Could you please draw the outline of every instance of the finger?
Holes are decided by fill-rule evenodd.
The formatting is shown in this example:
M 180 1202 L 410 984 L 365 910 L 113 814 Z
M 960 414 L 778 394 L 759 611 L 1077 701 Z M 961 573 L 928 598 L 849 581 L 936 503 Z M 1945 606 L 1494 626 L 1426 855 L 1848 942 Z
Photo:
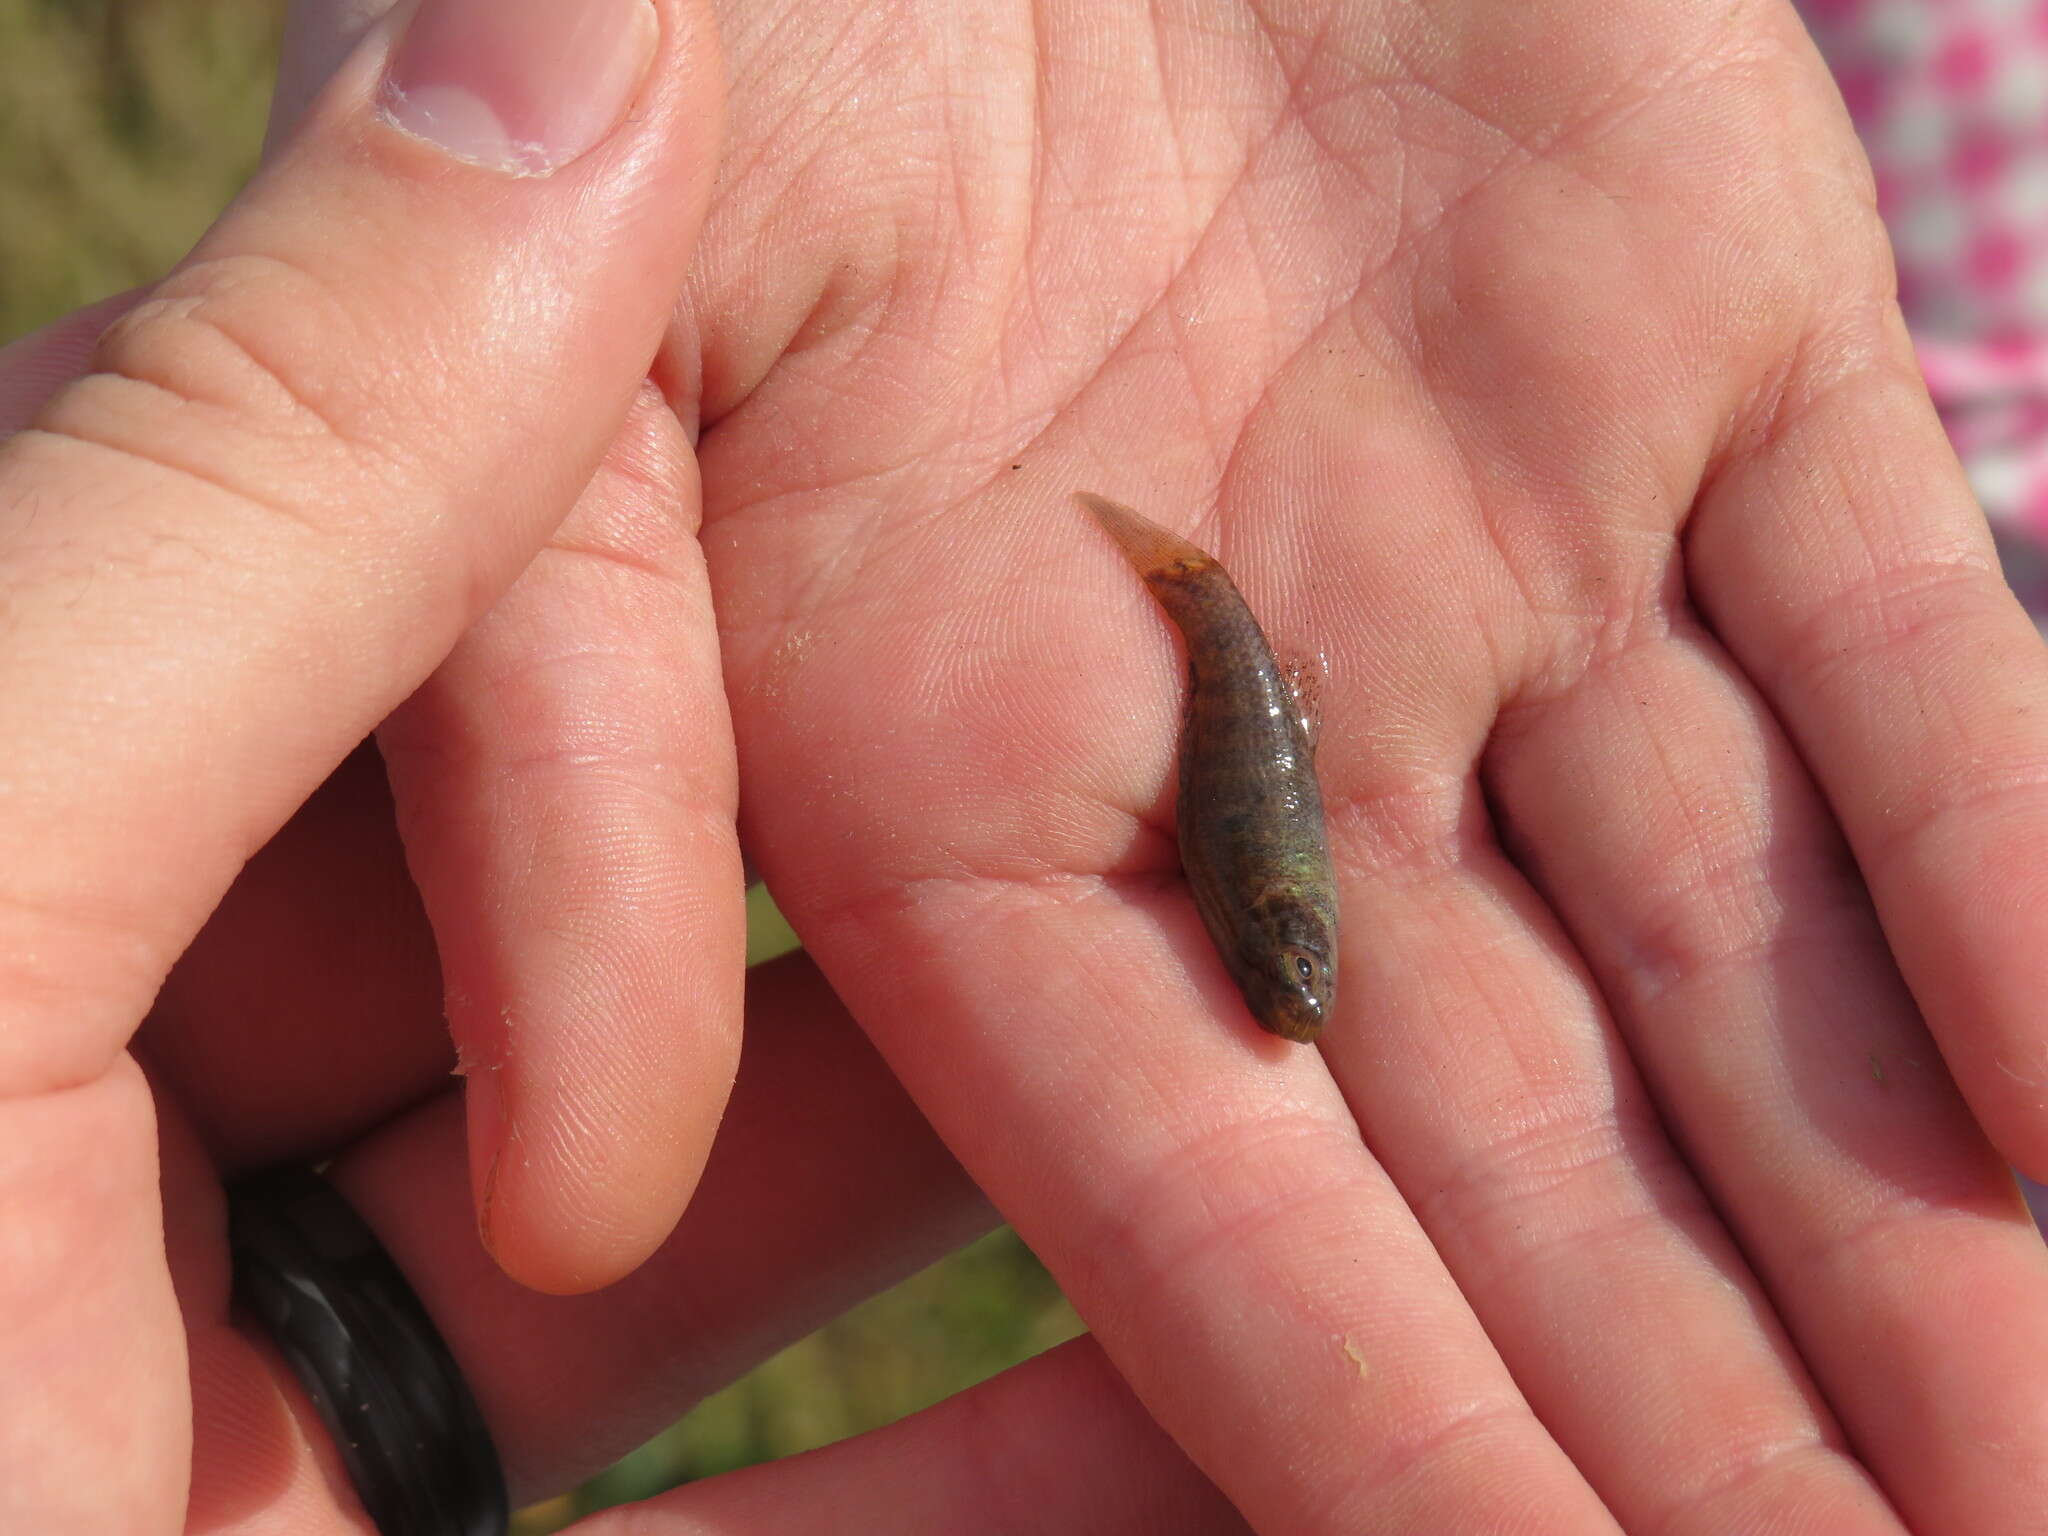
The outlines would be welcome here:
M 557 1293 L 591 1288 L 630 1270 L 671 1230 L 701 1167 L 737 1057 L 743 920 L 734 861 L 735 770 L 702 561 L 693 541 L 698 505 L 692 453 L 673 417 L 651 393 L 550 549 L 382 730 L 413 865 L 434 922 L 448 981 L 447 1015 L 468 1079 L 472 1174 L 479 1226 L 500 1262 L 525 1283 Z M 270 139 L 287 140 L 309 101 L 389 0 L 300 0 L 289 16 Z
M 177 1526 L 162 1510 L 182 1508 L 189 1440 L 185 1416 L 185 1358 L 175 1302 L 163 1269 L 161 1223 L 156 1207 L 154 1127 L 146 1085 L 133 1059 L 122 1053 L 89 1083 L 9 1103 L 0 1122 L 0 1342 L 0 1369 L 9 1381 L 35 1385 L 0 1412 L 0 1509 L 11 1528 L 27 1530 L 168 1532 Z
M 698 1483 L 641 1504 L 603 1513 L 573 1527 L 574 1536 L 709 1536 L 713 1533 L 866 1532 L 885 1526 L 895 1536 L 944 1536 L 966 1530 L 1044 1530 L 1071 1536 L 1121 1536 L 1162 1530 L 1194 1536 L 1246 1532 L 1251 1529 L 1148 1416 L 1090 1338 L 1071 1341 L 908 1420 L 805 1455 Z
M 394 1115 L 445 1088 L 455 1059 L 443 1022 L 439 963 L 396 830 L 385 771 L 372 743 L 355 751 L 246 866 L 167 978 L 136 1042 L 156 1078 L 176 1095 L 223 1174 L 286 1160 L 324 1161 Z
M 1355 707 L 1327 723 L 1318 756 L 1344 912 L 1343 1001 L 1322 1049 L 1362 1128 L 1539 1419 L 1625 1529 L 1713 1532 L 1807 1522 L 1816 1530 L 1896 1533 L 1900 1528 L 1816 1394 L 1752 1273 L 1663 1129 L 1565 935 L 1497 845 L 1476 767 L 1495 722 L 1503 657 L 1555 655 L 1492 617 L 1473 615 L 1486 641 L 1449 656 L 1443 651 L 1442 593 L 1485 593 L 1507 584 L 1483 519 L 1450 515 L 1416 518 L 1408 534 L 1360 550 L 1354 522 L 1338 516 L 1304 520 L 1285 556 L 1307 572 L 1342 571 L 1340 603 L 1318 626 L 1352 642 L 1331 681 L 1339 697 L 1393 701 L 1386 710 Z M 1317 418 L 1273 425 L 1336 484 L 1360 484 L 1387 442 Z M 1322 399 L 1346 363 L 1340 349 L 1319 349 L 1294 381 L 1302 398 Z M 1239 445 L 1248 481 L 1260 480 L 1269 433 L 1263 426 Z M 1410 493 L 1456 504 L 1471 492 L 1425 472 Z M 1422 456 L 1455 467 L 1455 454 Z
M 1882 1533 L 1900 1530 L 1808 1381 L 1763 1292 L 1666 1135 L 1573 957 L 1538 902 L 1485 838 L 1482 814 L 1429 817 L 1460 830 L 1448 844 L 1428 835 L 1399 795 L 1346 802 L 1344 847 L 1356 872 L 1342 893 L 1350 934 L 1344 965 L 1354 997 L 1371 998 L 1369 1017 L 1352 1012 L 1324 1049 L 1384 1161 L 1539 1417 L 1625 1528 L 1704 1533 L 1773 1527 L 1795 1510 L 1817 1530 Z
M 1591 962 L 1668 1122 L 1700 1172 L 1862 1456 L 1916 1528 L 1995 1530 L 2018 1509 L 2039 1509 L 2048 1478 L 2039 1378 L 2048 1366 L 2048 1261 L 2009 1175 L 1970 1119 L 1891 964 L 1854 867 L 1788 744 L 1712 642 L 1681 620 L 1677 633 L 1613 653 L 1568 690 L 1517 709 L 1494 740 L 1491 779 L 1533 869 Z M 1995 1439 L 1953 1432 L 1977 1417 L 2006 1426 Z
M 693 459 L 674 416 L 650 388 L 613 453 L 550 546 L 381 732 L 414 873 L 435 924 L 447 985 L 447 1014 L 466 1072 L 472 1176 L 485 1243 L 514 1277 L 546 1291 L 587 1290 L 631 1270 L 668 1236 L 703 1165 L 738 1057 L 745 942 L 744 892 L 735 829 L 737 777 L 705 566 L 694 536 L 698 498 Z
M 648 1264 L 602 1294 L 550 1297 L 514 1284 L 495 1265 L 468 1222 L 461 1114 L 452 1095 L 397 1122 L 339 1164 L 334 1175 L 412 1282 L 466 1372 L 522 1499 L 559 1491 L 611 1462 L 715 1389 L 859 1300 L 988 1229 L 996 1219 L 801 955 L 754 970 L 746 1056 L 701 1188 L 678 1230 Z M 214 1373 L 195 1457 L 195 1505 L 244 1503 L 250 1520 L 263 1512 L 242 1481 L 248 1466 L 279 1468 L 278 1487 L 318 1486 L 326 1439 L 309 1407 L 272 1379 L 265 1351 L 225 1325 L 225 1294 L 215 1294 L 212 1332 L 193 1352 Z
M 1315 1054 L 1220 1026 L 1239 1008 L 1183 897 L 1169 884 L 1071 878 L 1049 899 L 1046 881 L 933 881 L 893 911 L 864 962 L 848 966 L 853 1005 L 946 1139 L 1040 1255 L 1142 1402 L 1256 1527 L 1280 1531 L 1495 1529 L 1533 1518 L 1532 1529 L 1580 1532 L 1613 1528 L 1599 1503 L 1533 1415 L 1407 1209 L 1361 1145 L 1358 1130 Z M 872 917 L 812 913 L 806 936 L 834 948 Z M 970 1049 L 919 1053 L 914 1044 L 933 1019 L 963 1020 L 953 1031 Z M 976 965 L 956 969 L 873 958 L 960 952 L 971 939 Z M 1217 1403 L 1258 1403 L 1257 1413 L 1216 1412 Z
M 17 1084 L 78 1079 L 133 1025 L 133 1004 L 254 844 L 434 661 L 566 506 L 614 430 L 657 334 L 665 298 L 644 293 L 649 264 L 670 258 L 689 216 L 635 212 L 604 232 L 562 228 L 600 196 L 626 203 L 648 176 L 679 168 L 703 181 L 704 145 L 683 151 L 671 76 L 664 70 L 622 140 L 546 178 L 515 179 L 452 161 L 382 122 L 370 97 L 384 48 L 371 47 L 329 101 L 325 122 L 206 239 L 190 264 L 102 344 L 99 372 L 65 390 L 4 450 L 0 556 L 9 614 L 0 716 L 15 752 L 8 787 L 7 895 L 16 908 L 77 913 L 76 927 L 31 917 L 43 942 L 8 946 L 57 976 L 88 943 L 109 976 L 103 1003 L 66 1019 L 63 1031 L 8 1030 L 8 1077 Z M 509 390 L 454 376 L 441 360 L 479 348 Z M 400 283 L 400 253 L 434 245 L 444 265 Z M 594 308 L 547 312 L 565 268 Z M 178 658 L 140 668 L 136 647 L 177 635 Z M 516 291 L 548 296 L 516 326 L 498 318 Z M 337 206 L 368 232 L 357 242 L 332 238 Z M 652 166 L 628 151 L 636 143 L 689 161 Z M 666 31 L 682 68 L 689 27 Z
M 0 443 L 26 427 L 53 395 L 86 371 L 101 332 L 143 298 L 143 290 L 134 290 L 92 304 L 0 348 Z
M 1341 574 L 1315 628 L 1347 638 L 1330 682 L 1353 706 L 1327 722 L 1317 758 L 1342 892 L 1345 982 L 1323 1052 L 1369 1140 L 1538 1416 L 1625 1529 L 1713 1532 L 1807 1521 L 1816 1529 L 1897 1533 L 1898 1523 L 1828 1414 L 1753 1274 L 1661 1124 L 1572 945 L 1497 843 L 1477 767 L 1517 669 L 1550 678 L 1563 645 L 1523 629 L 1515 602 L 1490 611 L 1470 595 L 1513 591 L 1513 578 L 1452 452 L 1428 450 L 1430 426 L 1389 424 L 1362 438 L 1346 420 L 1313 411 L 1264 419 L 1241 437 L 1235 461 L 1248 487 L 1282 483 L 1287 461 L 1316 463 L 1319 484 L 1367 484 L 1386 453 L 1421 438 L 1407 493 L 1428 512 L 1364 539 L 1355 520 L 1304 496 L 1300 524 L 1279 542 L 1281 570 Z M 1276 399 L 1326 400 L 1356 368 L 1340 346 L 1309 349 Z M 1465 595 L 1477 641 L 1446 651 L 1445 593 Z M 1279 614 L 1322 605 L 1313 574 L 1272 605 Z
M 317 1425 L 317 1410 L 289 1378 L 289 1367 L 268 1343 L 254 1344 L 228 1324 L 231 1284 L 227 1215 L 219 1171 L 177 1097 L 152 1066 L 148 1071 L 157 1104 L 158 1152 L 163 1200 L 162 1244 L 183 1317 L 195 1472 L 178 1529 L 191 1534 L 237 1530 L 246 1535 L 297 1532 L 312 1536 L 367 1529 L 353 1499 L 346 1496 L 347 1474 L 333 1446 L 293 1433 L 295 1408 Z M 221 1475 L 210 1475 L 203 1460 L 207 1447 L 234 1445 L 237 1457 Z
M 1855 335 L 1809 353 L 1846 360 L 1801 371 L 1698 503 L 1686 554 L 1693 589 L 1714 630 L 1776 709 L 1847 834 L 1892 949 L 1964 1094 L 2002 1153 L 2036 1177 L 2048 1172 L 2048 1039 L 2040 1011 L 2048 986 L 2048 667 L 2039 636 L 2003 582 L 1989 536 L 1948 451 L 1895 319 L 1875 346 Z
M 114 1064 L 167 969 L 244 860 L 381 716 L 409 692 L 520 567 L 587 479 L 645 373 L 710 176 L 715 66 L 702 13 L 667 0 L 650 35 L 613 12 L 632 50 L 600 61 L 575 95 L 569 50 L 536 47 L 527 58 L 541 91 L 515 103 L 492 92 L 518 83 L 513 39 L 546 40 L 489 9 L 441 0 L 395 56 L 389 33 L 373 33 L 287 153 L 162 288 L 102 341 L 94 374 L 60 392 L 0 454 L 0 736 L 9 754 L 0 782 L 0 1097 L 9 1101 L 1 1137 L 35 1167 L 94 1167 L 95 1189 L 120 1189 L 133 1218 L 93 1229 L 97 1311 L 64 1268 L 95 1202 L 50 1202 L 47 1183 L 0 1188 L 30 1264 L 8 1327 L 44 1336 L 37 1418 L 54 1426 L 119 1418 L 169 1456 L 137 1459 L 158 1486 L 145 1498 L 126 1480 L 71 1480 L 62 1497 L 95 1506 L 101 1528 L 151 1531 L 175 1520 L 184 1373 L 160 1369 L 167 1307 L 147 1124 L 111 1135 L 100 1109 L 138 1102 Z M 421 105 L 459 106 L 461 160 L 392 125 L 377 105 L 387 54 L 404 90 L 387 98 L 424 133 Z M 492 122 L 560 154 L 553 175 L 511 176 L 472 161 L 508 151 Z M 0 1487 L 48 1490 L 23 1444 L 0 1441 Z M 467 51 L 445 31 L 465 9 L 501 46 Z M 140 1361 L 133 1390 L 107 1397 L 107 1360 Z M 19 1524 L 54 1529 L 33 1501 L 9 1511 Z M 521 17 L 592 18 L 539 6 Z
M 461 1127 L 445 1106 L 421 1110 L 337 1165 L 335 1176 L 380 1234 L 441 1324 L 473 1383 L 524 1498 L 558 1491 L 605 1466 L 707 1394 L 871 1294 L 990 1229 L 997 1219 L 806 959 L 796 955 L 751 971 L 746 1055 L 701 1185 L 673 1236 L 642 1268 L 601 1292 L 569 1298 L 539 1294 L 502 1276 L 465 1220 Z

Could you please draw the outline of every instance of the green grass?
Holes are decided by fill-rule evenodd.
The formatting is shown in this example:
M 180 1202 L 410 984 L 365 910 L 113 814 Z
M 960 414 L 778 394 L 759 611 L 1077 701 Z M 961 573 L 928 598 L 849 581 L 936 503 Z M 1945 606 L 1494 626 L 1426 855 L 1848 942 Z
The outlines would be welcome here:
M 252 172 L 260 146 L 280 8 L 235 0 L 0 0 L 0 341 L 13 338 L 81 305 L 155 278 L 175 263 Z M 812 1448 L 922 1408 L 1075 1333 L 1080 1326 L 1048 1277 L 1013 1234 L 1000 1232 L 889 1291 L 769 1361 L 583 1489 L 521 1517 L 521 1536 L 539 1536 L 581 1513 L 695 1478 Z M 750 897 L 750 964 L 793 946 L 795 939 L 762 892 Z
M 762 885 L 749 889 L 747 900 L 747 928 L 748 936 L 746 962 L 750 967 L 799 947 L 796 936 Z
M 196 0 L 0 0 L 0 339 L 9 339 L 71 309 L 158 276 L 182 255 L 254 168 L 261 137 L 282 7 Z
M 1079 1322 L 1046 1273 L 1011 1231 L 1004 1229 L 901 1284 L 778 1355 L 573 1494 L 525 1513 L 518 1536 L 541 1536 L 592 1510 L 648 1496 L 682 1482 L 808 1450 L 916 1412 L 1080 1332 Z

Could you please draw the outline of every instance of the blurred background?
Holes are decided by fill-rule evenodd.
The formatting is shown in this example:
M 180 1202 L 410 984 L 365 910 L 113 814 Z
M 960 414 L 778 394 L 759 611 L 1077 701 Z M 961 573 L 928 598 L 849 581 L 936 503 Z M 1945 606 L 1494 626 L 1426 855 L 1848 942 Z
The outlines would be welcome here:
M 0 344 L 74 308 L 159 276 L 178 259 L 253 169 L 261 140 L 282 7 L 243 0 L 0 0 Z M 812 1448 L 914 1412 L 1081 1331 L 1077 1320 L 1043 1270 L 1013 1234 L 1003 1230 L 922 1273 L 771 1359 L 588 1485 L 520 1516 L 519 1536 L 540 1536 L 595 1508 L 646 1496 L 676 1483 Z M 750 962 L 792 948 L 794 939 L 762 892 L 750 900 Z

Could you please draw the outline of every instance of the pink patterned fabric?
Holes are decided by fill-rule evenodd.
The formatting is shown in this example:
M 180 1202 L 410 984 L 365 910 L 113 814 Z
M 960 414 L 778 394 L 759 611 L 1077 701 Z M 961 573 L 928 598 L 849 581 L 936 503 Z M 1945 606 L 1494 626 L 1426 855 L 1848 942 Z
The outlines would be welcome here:
M 1796 0 L 1829 62 L 1870 156 L 1899 268 L 1900 298 L 1933 397 L 1999 540 L 2007 577 L 2048 633 L 2048 0 Z M 2048 1187 L 2019 1179 L 2038 1226 L 2048 1237 Z
M 1874 166 L 1879 200 L 1897 254 L 1901 299 L 1932 392 L 1985 511 L 2009 538 L 2015 582 L 2038 613 L 2048 612 L 2048 248 L 2048 0 L 1799 0 L 1809 27 L 1833 69 Z

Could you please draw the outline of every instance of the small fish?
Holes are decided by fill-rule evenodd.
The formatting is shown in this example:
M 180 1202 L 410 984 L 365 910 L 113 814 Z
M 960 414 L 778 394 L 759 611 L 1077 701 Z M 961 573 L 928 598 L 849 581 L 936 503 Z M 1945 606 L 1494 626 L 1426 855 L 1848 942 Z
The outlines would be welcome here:
M 1260 628 L 1233 582 L 1212 556 L 1125 507 L 1087 492 L 1076 498 L 1113 536 L 1186 640 L 1190 680 L 1179 753 L 1178 834 L 1184 873 L 1211 938 L 1260 1026 L 1291 1041 L 1312 1042 L 1334 1008 L 1338 961 L 1336 899 L 1310 728 Z

